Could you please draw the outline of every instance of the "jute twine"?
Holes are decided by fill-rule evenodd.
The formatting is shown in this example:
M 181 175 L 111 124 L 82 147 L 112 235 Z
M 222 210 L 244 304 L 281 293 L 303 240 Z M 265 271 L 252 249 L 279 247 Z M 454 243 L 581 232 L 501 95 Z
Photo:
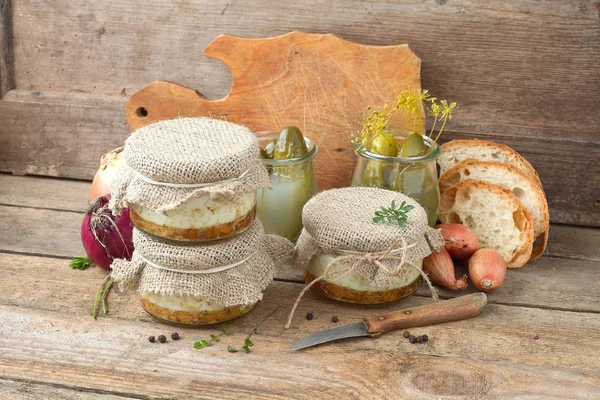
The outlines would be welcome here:
M 115 260 L 112 264 L 112 277 L 121 289 L 137 289 L 140 293 L 149 292 L 165 295 L 192 296 L 211 300 L 226 306 L 253 304 L 262 299 L 262 292 L 273 279 L 275 272 L 279 265 L 291 262 L 292 244 L 285 239 L 271 235 L 265 235 L 260 221 L 256 221 L 244 232 L 228 240 L 214 242 L 200 246 L 167 241 L 144 233 L 134 228 L 133 238 L 135 250 L 131 261 L 123 260 Z
M 230 201 L 237 201 L 246 194 L 263 187 L 271 187 L 268 173 L 259 158 L 259 147 L 256 137 L 245 127 L 224 121 L 205 118 L 180 118 L 172 120 L 161 121 L 141 128 L 132 133 L 125 143 L 124 150 L 125 163 L 117 172 L 111 183 L 111 199 L 110 206 L 114 213 L 118 214 L 130 204 L 137 204 L 156 212 L 163 213 L 176 208 L 190 199 L 210 195 L 213 199 L 220 198 Z
M 430 288 L 433 298 L 437 299 L 437 293 L 426 275 L 419 266 L 421 260 L 444 245 L 443 237 L 439 231 L 428 226 L 426 212 L 417 202 L 402 194 L 384 189 L 359 187 L 352 187 L 323 192 L 312 198 L 303 208 L 303 218 L 304 228 L 298 240 L 295 250 L 295 268 L 305 269 L 312 258 L 318 255 L 329 255 L 336 256 L 326 267 L 322 276 L 317 278 L 307 285 L 299 295 L 289 316 L 286 328 L 290 326 L 293 314 L 302 297 L 310 287 L 322 280 L 335 283 L 354 270 L 375 287 L 387 287 L 406 278 L 417 269 Z M 414 207 L 407 215 L 406 224 L 402 227 L 391 223 L 377 224 L 373 223 L 374 213 L 384 207 L 390 207 L 393 200 L 398 207 L 404 202 Z M 350 263 L 350 267 L 331 273 L 331 267 L 340 262 Z

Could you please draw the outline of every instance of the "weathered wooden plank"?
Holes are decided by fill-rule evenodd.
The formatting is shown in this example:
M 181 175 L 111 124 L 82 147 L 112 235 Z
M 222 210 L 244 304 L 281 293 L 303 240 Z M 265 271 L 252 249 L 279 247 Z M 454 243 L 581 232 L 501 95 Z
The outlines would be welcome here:
M 12 15 L 12 4 L 11 0 L 0 0 L 0 99 L 10 90 L 15 87 L 14 78 L 13 36 Z
M 413 329 L 417 332 L 427 332 L 431 339 L 425 345 L 411 345 L 397 332 L 373 340 L 366 338 L 335 343 L 298 352 L 290 352 L 289 345 L 306 334 L 332 326 L 329 316 L 336 314 L 344 322 L 354 322 L 368 313 L 389 310 L 398 306 L 361 307 L 338 304 L 309 294 L 300 305 L 300 316 L 310 310 L 317 315 L 311 322 L 299 317 L 287 332 L 282 327 L 286 314 L 301 286 L 296 284 L 275 283 L 266 292 L 265 299 L 253 312 L 238 320 L 222 325 L 232 331 L 218 344 L 200 351 L 193 348 L 194 341 L 206 337 L 218 329 L 191 329 L 167 327 L 161 324 L 105 318 L 95 321 L 72 312 L 52 312 L 22 307 L 0 306 L 0 374 L 8 379 L 35 379 L 39 382 L 58 382 L 65 385 L 143 395 L 177 397 L 198 393 L 202 398 L 426 398 L 450 395 L 461 398 L 513 398 L 525 394 L 542 398 L 583 398 L 600 390 L 598 329 L 600 325 L 597 315 L 490 305 L 481 316 L 471 320 Z M 225 348 L 230 345 L 238 347 L 249 330 L 279 305 L 280 309 L 261 326 L 251 354 L 228 353 Z M 183 339 L 162 345 L 148 343 L 147 337 L 177 329 Z M 414 297 L 403 302 L 402 306 L 421 304 L 429 300 Z M 65 302 L 81 293 L 65 291 Z M 121 310 L 114 310 L 117 319 Z
M 245 0 L 232 3 L 226 0 L 158 1 L 151 7 L 132 7 L 117 1 L 91 4 L 83 0 L 53 2 L 51 6 L 30 0 L 14 1 L 16 88 L 28 90 L 81 92 L 119 96 L 123 90 L 130 94 L 158 78 L 198 89 L 209 97 L 224 96 L 231 85 L 231 76 L 224 66 L 202 56 L 202 49 L 221 33 L 249 37 L 269 37 L 295 30 L 318 33 L 333 33 L 343 38 L 361 43 L 383 45 L 407 43 L 423 61 L 423 84 L 438 96 L 455 98 L 463 109 L 463 119 L 455 121 L 455 127 L 482 127 L 486 124 L 503 126 L 513 134 L 521 134 L 522 125 L 570 130 L 576 136 L 598 131 L 598 94 L 600 54 L 598 15 L 595 0 L 570 0 L 540 4 L 534 0 L 524 0 L 507 4 L 491 0 L 439 2 L 429 1 L 375 1 L 353 2 L 338 0 L 324 3 L 317 0 L 304 1 L 303 7 L 273 1 Z
M 108 107 L 79 107 L 66 104 L 27 103 L 10 101 L 0 101 L 0 147 L 2 151 L 0 158 L 0 171 L 8 171 L 18 174 L 30 174 L 91 179 L 98 168 L 101 156 L 105 153 L 120 146 L 129 133 L 123 109 Z
M 65 400 L 78 400 L 83 398 L 93 400 L 103 399 L 114 400 L 130 399 L 132 397 L 119 395 L 110 394 L 106 392 L 80 391 L 76 389 L 57 386 L 50 384 L 41 384 L 29 381 L 19 381 L 0 379 L 0 397 L 4 399 L 19 400 L 35 400 L 42 399 Z
M 0 226 L 3 233 L 0 237 L 0 249 L 5 250 L 26 253 L 31 253 L 62 257 L 80 256 L 85 254 L 81 242 L 80 229 L 84 214 L 60 211 L 14 207 L 0 206 Z
M 26 177 L 4 174 L 0 174 L 0 204 L 23 207 L 39 208 L 60 210 L 64 211 L 85 212 L 89 199 L 91 188 L 91 182 L 30 176 Z

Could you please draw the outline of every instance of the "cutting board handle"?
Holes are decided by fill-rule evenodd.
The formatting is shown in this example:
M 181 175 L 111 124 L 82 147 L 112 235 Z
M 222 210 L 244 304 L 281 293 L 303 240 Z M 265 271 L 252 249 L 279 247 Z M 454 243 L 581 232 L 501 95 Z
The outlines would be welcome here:
M 376 316 L 366 318 L 364 321 L 370 336 L 377 337 L 389 332 L 401 329 L 460 320 L 474 317 L 480 314 L 487 303 L 487 296 L 483 293 L 474 293 L 449 300 L 441 301 L 425 305 Z

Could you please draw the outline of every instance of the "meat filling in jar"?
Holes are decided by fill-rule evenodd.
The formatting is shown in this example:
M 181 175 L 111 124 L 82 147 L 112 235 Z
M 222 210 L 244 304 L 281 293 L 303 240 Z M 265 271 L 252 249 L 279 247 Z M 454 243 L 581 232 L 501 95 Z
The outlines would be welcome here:
M 163 214 L 158 213 L 138 205 L 132 205 L 130 209 L 132 221 L 136 227 L 146 232 L 165 238 L 182 241 L 204 241 L 221 239 L 243 231 L 253 222 L 255 215 L 256 197 L 254 193 L 248 193 L 242 197 L 238 203 L 220 199 L 212 199 L 208 196 L 192 199 L 173 210 L 167 211 Z
M 237 305 L 227 307 L 217 302 L 205 299 L 201 297 L 170 295 L 166 295 L 149 292 L 140 293 L 142 306 L 146 312 L 158 319 L 166 322 L 184 325 L 207 325 L 221 323 L 241 316 L 252 310 L 255 304 L 247 305 Z

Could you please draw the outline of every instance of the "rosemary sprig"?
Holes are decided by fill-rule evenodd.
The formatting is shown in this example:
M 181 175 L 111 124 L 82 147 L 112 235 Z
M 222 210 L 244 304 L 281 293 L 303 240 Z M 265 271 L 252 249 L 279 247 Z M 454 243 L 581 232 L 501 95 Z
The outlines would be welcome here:
M 218 335 L 212 334 L 210 335 L 210 339 L 206 340 L 207 339 L 202 339 L 194 343 L 194 348 L 199 349 L 209 347 L 216 343 L 220 342 L 220 338 L 221 336 L 229 334 L 229 330 L 222 328 L 221 327 L 221 331 Z
M 98 307 L 101 300 L 103 309 L 103 314 L 108 314 L 107 297 L 115 282 L 108 274 L 102 282 L 96 294 L 92 314 L 93 318 L 97 320 L 98 311 Z
M 85 270 L 88 266 L 94 265 L 91 259 L 87 257 L 75 257 L 70 261 L 69 266 L 73 269 Z
M 407 204 L 404 200 L 399 207 L 396 207 L 396 202 L 392 200 L 391 207 L 386 208 L 382 206 L 380 211 L 376 211 L 373 220 L 374 223 L 395 223 L 400 227 L 404 227 L 407 221 L 407 213 L 413 209 L 414 209 L 414 206 Z

